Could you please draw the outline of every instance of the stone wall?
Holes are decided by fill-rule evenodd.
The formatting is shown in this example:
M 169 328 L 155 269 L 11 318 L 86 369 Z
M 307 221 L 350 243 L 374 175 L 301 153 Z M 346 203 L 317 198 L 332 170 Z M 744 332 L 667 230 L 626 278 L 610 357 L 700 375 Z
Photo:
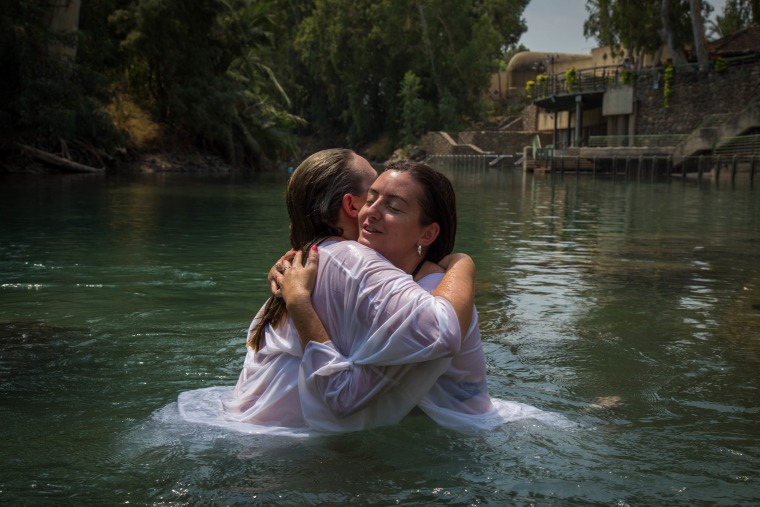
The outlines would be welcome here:
M 760 85 L 760 63 L 728 67 L 724 72 L 700 72 L 696 70 L 676 70 L 673 81 L 673 92 L 669 101 L 669 107 L 664 108 L 664 68 L 640 73 L 637 77 L 634 93 L 636 121 L 635 135 L 689 134 L 705 122 L 710 115 L 740 112 L 756 99 Z M 508 154 L 522 153 L 523 147 L 531 145 L 536 132 L 538 109 L 534 106 L 527 106 L 521 114 L 524 132 L 502 131 L 468 131 L 457 133 L 431 132 L 422 137 L 421 145 L 428 155 L 462 155 L 483 153 Z M 542 145 L 546 146 L 552 142 L 552 133 L 540 133 Z
M 738 113 L 757 97 L 760 86 L 760 64 L 749 64 L 727 68 L 721 73 L 692 70 L 675 70 L 669 107 L 664 108 L 664 75 L 662 69 L 639 75 L 635 84 L 636 118 L 635 134 L 643 135 L 688 134 L 701 125 L 711 114 Z

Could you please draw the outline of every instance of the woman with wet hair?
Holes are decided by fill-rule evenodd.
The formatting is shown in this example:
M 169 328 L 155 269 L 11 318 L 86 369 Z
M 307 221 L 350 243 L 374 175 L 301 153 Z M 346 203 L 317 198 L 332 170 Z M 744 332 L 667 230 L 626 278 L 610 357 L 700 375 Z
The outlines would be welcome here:
M 333 252 L 335 261 L 332 265 L 343 291 L 352 284 L 363 287 L 361 297 L 349 302 L 344 313 L 351 316 L 353 335 L 394 343 L 402 334 L 406 344 L 414 350 L 415 374 L 408 378 L 419 386 L 420 394 L 406 404 L 391 396 L 388 401 L 396 400 L 408 412 L 445 369 L 461 344 L 460 325 L 469 326 L 472 315 L 474 265 L 469 257 L 461 255 L 454 259 L 446 276 L 451 284 L 431 295 L 375 252 L 350 240 L 359 236 L 358 214 L 366 199 L 368 189 L 377 173 L 366 160 L 349 150 L 327 150 L 308 157 L 292 174 L 287 186 L 286 201 L 291 223 L 290 238 L 293 249 L 303 253 L 321 242 L 323 250 Z M 307 339 L 297 333 L 290 313 L 299 305 L 272 296 L 259 312 L 249 328 L 247 354 L 237 385 L 222 401 L 227 420 L 239 423 L 298 428 L 305 426 L 298 387 L 298 371 Z M 402 320 L 402 325 L 395 330 L 383 323 Z M 400 309 L 412 310 L 412 315 L 398 313 Z M 393 395 L 394 389 L 384 389 L 385 395 Z M 367 395 L 373 399 L 378 391 L 372 391 Z M 410 358 L 396 357 L 399 362 Z

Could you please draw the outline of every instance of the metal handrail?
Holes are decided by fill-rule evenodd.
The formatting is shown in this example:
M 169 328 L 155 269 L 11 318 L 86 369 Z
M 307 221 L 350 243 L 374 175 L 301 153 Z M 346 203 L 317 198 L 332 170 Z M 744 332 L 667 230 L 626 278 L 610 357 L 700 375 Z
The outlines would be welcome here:
M 587 147 L 658 147 L 675 146 L 684 140 L 689 135 L 685 134 L 670 134 L 668 135 L 629 135 L 607 136 L 589 136 Z
M 760 134 L 756 134 L 754 135 L 749 135 L 733 137 L 723 137 L 715 144 L 714 154 L 719 155 L 760 154 Z

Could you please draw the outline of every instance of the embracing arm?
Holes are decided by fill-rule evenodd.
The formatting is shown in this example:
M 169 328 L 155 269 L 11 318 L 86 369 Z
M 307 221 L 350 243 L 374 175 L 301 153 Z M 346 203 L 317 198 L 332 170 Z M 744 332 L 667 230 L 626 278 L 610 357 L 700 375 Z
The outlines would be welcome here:
M 470 326 L 473 304 L 474 264 L 467 255 L 450 256 L 446 260 L 451 272 L 444 280 L 447 284 L 438 291 L 438 298 L 433 298 L 418 285 L 402 275 L 383 260 L 358 271 L 374 273 L 350 285 L 345 277 L 321 281 L 322 292 L 319 302 L 332 302 L 333 316 L 331 322 L 341 321 L 351 326 L 332 327 L 347 335 L 332 336 L 338 343 L 333 342 L 317 314 L 309 297 L 316 278 L 317 252 L 310 252 L 306 268 L 296 261 L 280 281 L 289 314 L 301 338 L 305 353 L 302 369 L 306 374 L 308 390 L 318 398 L 334 415 L 342 418 L 362 410 L 393 385 L 407 385 L 404 391 L 410 394 L 412 407 L 418 400 L 411 393 L 424 394 L 443 372 L 460 346 L 461 336 Z M 348 286 L 366 291 L 345 293 L 345 298 L 325 297 L 325 293 L 336 294 L 342 289 L 350 290 Z M 351 271 L 351 264 L 342 264 L 344 269 L 327 269 L 334 274 Z M 340 319 L 346 311 L 351 312 L 352 318 Z M 348 358 L 338 351 L 352 349 Z M 418 364 L 412 371 L 401 366 Z M 309 341 L 321 342 L 307 347 Z M 359 347 L 346 345 L 360 343 Z M 334 268 L 335 261 L 327 264 Z M 352 259 L 360 255 L 349 255 Z
M 438 264 L 446 270 L 445 276 L 431 295 L 442 297 L 451 303 L 457 315 L 460 325 L 462 340 L 465 337 L 472 321 L 474 304 L 474 286 L 476 270 L 473 260 L 467 254 L 459 253 L 447 256 Z
M 276 277 L 287 307 L 288 313 L 298 333 L 301 345 L 304 350 L 309 342 L 324 343 L 331 340 L 311 301 L 311 293 L 315 284 L 318 267 L 318 253 L 316 245 L 310 250 L 307 265 L 303 266 L 301 262 L 302 256 L 300 250 L 295 256 L 290 267 L 283 274 Z M 315 378 L 323 399 L 333 413 L 339 417 L 344 417 L 360 409 L 385 389 L 384 376 L 381 371 L 370 366 L 358 365 L 350 370 L 342 370 L 332 375 Z M 335 355 L 344 360 L 332 346 L 329 345 L 318 351 L 312 351 L 315 357 L 322 357 L 317 362 L 328 364 Z M 339 389 L 334 388 L 334 383 L 340 385 Z
M 297 330 L 303 347 L 310 341 L 324 343 L 330 339 L 311 302 L 311 293 L 315 284 L 318 266 L 318 252 L 316 246 L 310 250 L 308 263 L 302 267 L 300 252 L 296 254 L 285 276 L 279 275 L 277 279 L 290 315 Z M 444 277 L 432 294 L 447 300 L 455 310 L 460 326 L 462 339 L 466 334 L 472 321 L 474 304 L 474 285 L 476 269 L 471 257 L 462 253 L 448 255 L 439 263 L 446 271 Z
M 330 340 L 326 330 L 313 307 L 311 300 L 311 293 L 315 284 L 318 267 L 318 251 L 316 245 L 311 248 L 306 266 L 302 265 L 302 252 L 298 251 L 295 255 L 289 268 L 285 270 L 285 275 L 277 275 L 276 279 L 286 304 L 287 311 L 293 322 L 298 333 L 302 349 L 311 341 L 322 343 Z

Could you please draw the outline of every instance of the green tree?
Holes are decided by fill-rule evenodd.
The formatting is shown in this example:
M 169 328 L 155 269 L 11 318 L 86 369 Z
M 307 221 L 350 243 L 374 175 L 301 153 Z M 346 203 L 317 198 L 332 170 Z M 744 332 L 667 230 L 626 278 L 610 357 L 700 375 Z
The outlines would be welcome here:
M 428 118 L 431 113 L 429 106 L 421 99 L 419 95 L 421 88 L 421 80 L 412 71 L 408 71 L 404 77 L 399 94 L 401 101 L 401 118 L 400 141 L 405 145 L 414 143 L 417 138 L 423 133 L 425 125 L 428 123 Z
M 760 0 L 727 0 L 724 5 L 722 14 L 717 15 L 714 22 L 710 23 L 708 34 L 711 38 L 717 39 L 734 33 L 748 26 L 753 23 L 760 23 Z
M 0 149 L 13 148 L 17 143 L 34 145 L 49 151 L 60 150 L 63 141 L 73 139 L 106 147 L 117 145 L 121 140 L 103 109 L 109 98 L 108 78 L 99 70 L 87 66 L 75 49 L 80 38 L 76 30 L 76 13 L 66 22 L 50 4 L 29 0 L 15 0 L 0 11 L 0 108 Z
M 124 36 L 122 46 L 128 56 L 127 71 L 132 92 L 145 103 L 151 105 L 157 119 L 182 140 L 186 139 L 207 150 L 219 153 L 232 163 L 259 166 L 268 159 L 276 159 L 292 151 L 294 147 L 290 133 L 299 119 L 288 112 L 289 101 L 273 70 L 272 30 L 274 25 L 273 4 L 265 1 L 237 0 L 215 0 L 207 2 L 187 2 L 180 0 L 142 0 L 114 13 L 110 19 Z
M 588 16 L 584 24 L 584 36 L 596 39 L 600 46 L 608 46 L 623 53 L 636 54 L 642 52 L 653 55 L 662 45 L 660 34 L 661 21 L 659 8 L 660 4 L 659 0 L 646 0 L 638 2 L 631 2 L 620 0 L 589 0 L 585 3 Z
M 588 38 L 594 37 L 601 46 L 608 46 L 630 55 L 643 54 L 655 55 L 664 44 L 669 48 L 674 62 L 685 61 L 683 54 L 683 46 L 694 42 L 689 0 L 645 0 L 634 2 L 623 0 L 587 0 L 586 5 L 588 16 L 584 24 L 584 35 Z M 704 15 L 712 10 L 708 3 L 703 3 Z
M 340 0 L 316 0 L 314 9 L 300 26 L 296 46 L 303 62 L 317 86 L 312 90 L 310 117 L 316 122 L 326 122 L 317 129 L 345 132 L 349 144 L 354 145 L 374 139 L 384 132 L 398 134 L 403 124 L 398 97 L 406 74 L 410 71 L 419 78 L 418 98 L 433 112 L 424 128 L 449 128 L 480 115 L 481 97 L 505 47 L 515 44 L 525 29 L 520 16 L 528 0 L 411 0 L 401 1 L 379 0 L 358 0 L 350 4 Z

